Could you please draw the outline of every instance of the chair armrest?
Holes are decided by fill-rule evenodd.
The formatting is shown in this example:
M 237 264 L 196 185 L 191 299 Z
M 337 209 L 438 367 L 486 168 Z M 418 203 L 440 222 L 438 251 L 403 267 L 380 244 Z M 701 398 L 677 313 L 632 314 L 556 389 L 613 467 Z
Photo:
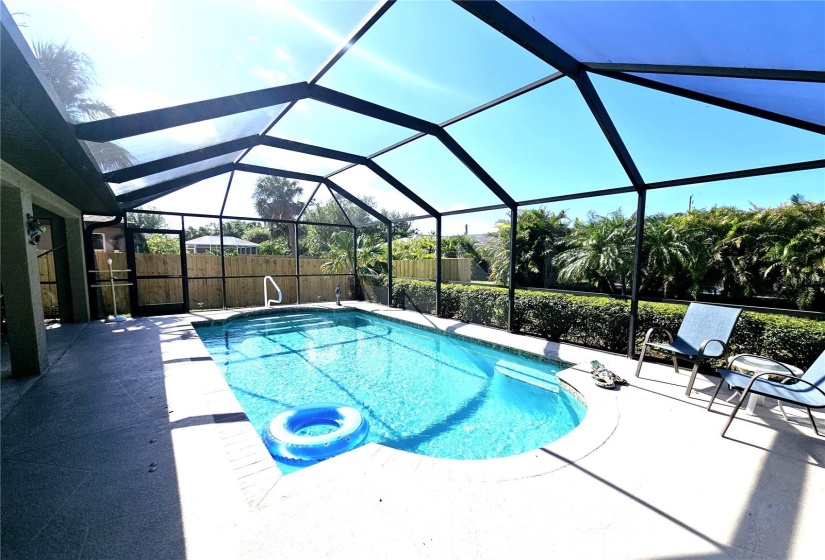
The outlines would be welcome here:
M 722 345 L 723 349 L 723 354 L 718 358 L 724 357 L 730 354 L 730 349 L 728 345 L 725 341 L 718 339 L 706 339 L 702 341 L 698 350 L 698 358 L 704 358 L 705 356 L 704 351 L 708 344 L 712 342 L 716 342 Z M 716 358 L 718 356 L 711 356 L 712 358 Z
M 809 386 L 825 396 L 825 392 L 819 387 L 802 378 L 797 377 L 793 375 L 789 375 L 778 373 L 767 373 L 754 374 L 743 391 L 742 396 L 743 400 L 750 391 L 751 387 L 758 378 L 769 376 L 780 377 L 794 380 L 797 384 L 801 383 Z M 778 382 L 772 382 L 780 385 L 783 385 Z M 772 383 L 771 379 L 767 381 Z
M 785 370 L 795 379 L 799 379 L 799 377 L 785 364 L 771 358 L 759 355 L 748 353 L 741 353 L 729 358 L 728 361 L 728 367 L 732 367 L 735 361 L 744 357 L 752 357 L 771 362 Z M 776 372 L 770 375 L 783 376 L 786 374 Z M 748 368 L 743 366 L 744 370 Z
M 649 328 L 646 334 L 644 339 L 643 346 L 648 344 L 651 337 L 655 332 L 660 331 L 664 332 L 666 335 L 670 344 L 674 343 L 673 342 L 673 336 L 671 332 L 663 327 L 654 326 L 654 327 Z

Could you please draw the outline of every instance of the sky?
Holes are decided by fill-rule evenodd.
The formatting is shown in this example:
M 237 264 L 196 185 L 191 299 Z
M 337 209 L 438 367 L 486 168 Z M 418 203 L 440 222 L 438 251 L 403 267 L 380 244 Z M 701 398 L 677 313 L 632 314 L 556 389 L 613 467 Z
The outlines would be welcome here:
M 46 40 L 67 44 L 92 59 L 99 87 L 93 92 L 121 115 L 307 80 L 338 47 L 373 7 L 373 2 L 272 0 L 196 0 L 121 2 L 90 0 L 6 0 L 29 43 Z M 450 2 L 401 1 L 392 6 L 376 25 L 321 79 L 319 84 L 439 123 L 554 72 L 552 68 Z M 448 131 L 514 199 L 523 200 L 630 185 L 629 181 L 571 79 L 564 78 L 448 127 Z M 599 76 L 590 77 L 646 182 L 824 158 L 824 136 Z M 377 162 L 441 212 L 497 204 L 499 200 L 434 138 L 425 137 L 376 158 Z M 825 201 L 825 170 L 650 191 L 646 213 L 674 212 L 717 205 L 776 206 L 798 192 L 808 200 Z M 268 134 L 367 156 L 415 132 L 306 99 L 296 104 Z M 126 139 L 121 143 L 141 162 L 261 131 L 284 107 L 274 107 Z M 358 196 L 370 196 L 388 210 L 420 214 L 424 213 L 368 169 L 357 167 L 332 178 Z M 221 175 L 151 203 L 164 210 L 209 213 L 219 212 L 228 178 Z M 259 146 L 242 161 L 320 175 L 342 167 L 343 163 Z M 626 215 L 635 211 L 636 197 L 630 194 L 563 202 L 545 207 L 577 217 L 622 209 Z M 444 220 L 444 234 L 488 232 L 505 211 L 469 214 Z M 227 202 L 226 214 L 255 215 L 250 200 L 256 176 L 236 172 Z M 570 30 L 560 29 L 562 45 L 583 56 L 599 56 L 603 34 L 589 43 Z M 659 31 L 659 40 L 667 42 L 676 31 Z M 314 190 L 314 184 L 305 184 L 305 197 Z M 510 5 L 518 12 L 535 6 Z

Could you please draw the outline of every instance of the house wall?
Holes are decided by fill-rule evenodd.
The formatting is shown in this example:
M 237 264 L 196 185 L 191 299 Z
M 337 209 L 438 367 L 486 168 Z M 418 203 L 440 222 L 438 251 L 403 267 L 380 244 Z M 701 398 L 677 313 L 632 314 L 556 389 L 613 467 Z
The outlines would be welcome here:
M 85 263 L 82 240 L 82 217 L 80 211 L 4 161 L 0 160 L 0 246 L 0 270 L 8 330 L 11 367 L 13 376 L 41 374 L 48 365 L 37 246 L 31 243 L 27 228 L 27 214 L 35 215 L 38 207 L 52 214 L 52 232 L 66 246 L 60 249 L 62 264 L 56 279 L 61 289 L 61 318 L 68 322 L 85 322 L 89 320 L 88 298 L 85 279 Z

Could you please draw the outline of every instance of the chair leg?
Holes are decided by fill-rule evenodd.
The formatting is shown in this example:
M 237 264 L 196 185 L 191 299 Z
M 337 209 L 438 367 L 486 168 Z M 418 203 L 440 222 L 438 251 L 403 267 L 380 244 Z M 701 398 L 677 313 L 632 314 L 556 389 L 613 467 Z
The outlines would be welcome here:
M 690 396 L 691 394 L 692 388 L 695 381 L 698 370 L 701 362 L 701 358 L 697 358 L 694 362 L 694 366 L 692 370 L 688 384 L 686 390 L 685 395 Z
M 716 389 L 711 398 L 706 410 L 711 410 L 711 407 L 720 390 L 723 383 L 724 383 L 724 379 L 720 378 L 719 384 L 717 385 Z
M 635 377 L 639 377 L 643 362 L 646 352 L 647 346 L 643 344 L 638 362 L 637 368 L 635 373 Z
M 807 409 L 808 414 L 814 428 L 814 430 L 817 435 L 821 436 L 824 435 L 820 433 L 814 420 L 810 407 L 806 407 Z
M 745 402 L 748 391 L 743 391 L 739 401 L 734 408 L 725 426 L 721 433 L 721 436 L 724 437 L 726 432 L 733 420 L 736 414 L 744 402 Z
M 677 358 L 675 354 L 673 354 L 672 357 L 673 364 L 675 373 L 679 374 L 679 369 L 678 362 Z

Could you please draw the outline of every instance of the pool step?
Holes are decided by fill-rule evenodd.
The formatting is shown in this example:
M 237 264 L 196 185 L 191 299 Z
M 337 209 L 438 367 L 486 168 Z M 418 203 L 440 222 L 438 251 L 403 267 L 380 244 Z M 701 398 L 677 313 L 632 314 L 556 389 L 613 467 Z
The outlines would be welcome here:
M 500 374 L 554 393 L 559 393 L 559 385 L 558 378 L 552 373 L 543 372 L 534 368 L 525 366 L 505 360 L 498 360 L 495 365 L 495 371 Z

